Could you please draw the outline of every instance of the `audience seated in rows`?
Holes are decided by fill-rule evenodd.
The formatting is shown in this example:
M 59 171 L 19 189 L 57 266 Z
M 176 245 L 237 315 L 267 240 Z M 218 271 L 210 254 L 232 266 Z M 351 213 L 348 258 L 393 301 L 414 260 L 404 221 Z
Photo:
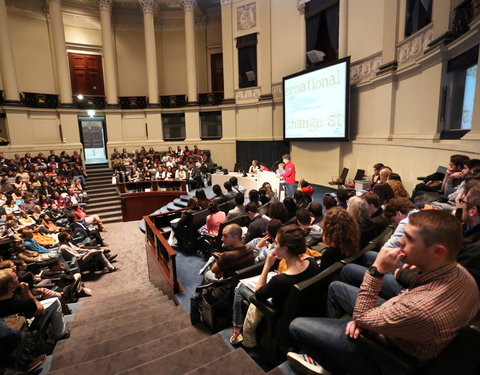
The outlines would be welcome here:
M 256 347 L 256 334 L 255 330 L 261 319 L 261 312 L 253 305 L 249 306 L 245 320 L 242 313 L 242 305 L 244 300 L 248 301 L 251 295 L 255 294 L 259 300 L 264 301 L 271 298 L 274 306 L 281 309 L 287 297 L 289 288 L 296 283 L 303 281 L 317 274 L 319 269 L 314 259 L 310 257 L 306 258 L 298 257 L 306 252 L 306 248 L 305 239 L 302 231 L 297 225 L 287 225 L 278 230 L 275 240 L 275 249 L 267 257 L 261 274 L 255 286 L 255 290 L 243 283 L 239 284 L 235 291 L 234 304 L 233 326 L 234 326 L 230 341 L 233 345 L 242 341 L 245 347 Z M 269 272 L 277 259 L 285 260 L 286 264 L 286 268 L 283 273 L 269 278 Z
M 303 355 L 293 352 L 288 353 L 288 360 L 303 373 L 327 374 L 355 373 L 381 374 L 373 359 L 359 349 L 356 340 L 362 331 L 367 330 L 383 337 L 406 354 L 424 363 L 436 357 L 452 340 L 459 329 L 469 323 L 478 312 L 479 304 L 479 291 L 474 279 L 456 260 L 462 241 L 460 222 L 447 211 L 435 210 L 425 210 L 411 215 L 403 236 L 400 240 L 400 248 L 382 248 L 371 268 L 366 272 L 360 289 L 338 281 L 330 284 L 327 302 L 328 318 L 297 318 L 290 324 L 290 334 Z M 400 261 L 417 268 L 420 274 L 412 279 L 408 289 L 401 294 L 386 301 L 378 296 L 386 273 L 398 267 Z M 338 319 L 346 313 L 352 316 L 351 320 Z
M 50 298 L 40 301 L 34 297 L 27 283 L 20 283 L 17 275 L 13 269 L 0 270 L 0 317 L 4 317 L 15 314 L 23 314 L 29 317 L 39 317 L 44 314 L 49 316 L 51 320 L 51 325 L 53 337 L 58 340 L 64 339 L 69 337 L 69 332 L 66 328 L 63 318 L 62 307 L 58 298 Z M 20 293 L 16 294 L 17 288 Z
M 311 246 L 316 244 L 321 241 L 322 237 L 323 230 L 319 224 L 313 224 L 312 222 L 314 219 L 307 210 L 303 208 L 299 208 L 296 212 L 296 223 L 300 228 L 304 235 L 307 246 Z
M 20 313 L 27 317 L 36 316 L 41 317 L 52 316 L 51 326 L 54 339 L 67 338 L 69 333 L 65 330 L 62 311 L 69 312 L 64 303 L 76 301 L 81 294 L 90 295 L 91 291 L 84 287 L 79 273 L 69 274 L 68 265 L 58 250 L 58 234 L 67 224 L 69 215 L 81 217 L 81 225 L 91 225 L 93 230 L 102 225 L 101 219 L 97 216 L 90 217 L 82 210 L 87 202 L 87 194 L 84 187 L 86 174 L 79 155 L 76 151 L 70 157 L 64 150 L 58 157 L 52 149 L 48 157 L 40 153 L 36 158 L 27 153 L 23 159 L 18 155 L 7 161 L 0 152 L 0 189 L 1 239 L 1 257 L 6 260 L 0 263 L 13 271 L 3 271 L 0 282 L 2 291 L 0 317 L 3 318 L 12 313 Z M 101 244 L 105 245 L 99 233 L 98 238 Z M 50 290 L 53 286 L 57 291 Z
M 147 151 L 144 147 L 134 153 L 128 153 L 125 148 L 121 154 L 116 148 L 111 156 L 111 161 L 116 177 L 120 183 L 145 181 L 152 180 L 185 180 L 191 189 L 206 186 L 210 178 L 210 169 L 207 164 L 210 155 L 201 150 L 195 144 L 193 153 L 188 148 L 182 150 L 180 146 L 175 150 L 170 146 L 167 151 L 162 153 L 151 148 Z
M 251 221 L 248 227 L 247 233 L 245 235 L 243 242 L 246 243 L 250 242 L 253 238 L 261 237 L 266 230 L 268 223 L 268 219 L 261 216 L 258 212 L 258 205 L 255 201 L 250 201 L 246 206 L 245 210 L 247 214 Z
M 245 213 L 245 207 L 244 203 L 245 199 L 243 194 L 241 193 L 237 193 L 234 198 L 235 203 L 235 207 L 228 211 L 227 217 L 227 221 L 236 217 L 243 216 Z
M 216 236 L 218 234 L 219 230 L 221 224 L 226 221 L 226 214 L 222 211 L 219 210 L 217 202 L 216 203 L 215 199 L 209 203 L 208 210 L 210 214 L 207 216 L 206 221 L 205 231 L 209 234 Z
M 242 230 L 240 226 L 236 224 L 230 224 L 223 229 L 222 238 L 222 242 L 227 251 L 214 254 L 216 261 L 211 267 L 211 269 L 204 274 L 204 278 L 208 280 L 218 280 L 216 279 L 231 277 L 235 271 L 246 267 L 253 264 L 254 256 L 252 248 L 248 245 L 244 245 L 242 242 Z
M 119 270 L 110 263 L 117 255 L 110 255 L 106 250 L 94 249 L 85 249 L 82 245 L 78 246 L 74 245 L 71 241 L 71 235 L 67 232 L 62 232 L 58 235 L 59 241 L 59 251 L 66 260 L 70 260 L 74 257 L 78 260 L 81 271 L 84 268 L 90 267 L 96 270 L 103 270 L 107 272 L 113 272 Z
M 368 203 L 363 197 L 355 196 L 349 199 L 347 203 L 347 211 L 351 214 L 358 224 L 360 229 L 360 240 L 359 247 L 362 248 L 375 237 L 379 234 L 376 227 L 374 222 L 370 219 L 370 212 L 369 208 Z
M 273 263 L 271 259 L 278 252 L 272 239 L 279 236 L 289 219 L 298 224 L 295 228 L 301 233 L 304 243 L 314 222 L 317 226 L 325 249 L 320 258 L 318 271 L 325 270 L 330 266 L 356 254 L 389 225 L 397 227 L 380 252 L 370 252 L 354 261 L 364 264 L 348 264 L 342 268 L 341 279 L 352 287 L 360 287 L 359 301 L 375 288 L 376 296 L 371 298 L 376 300 L 378 295 L 382 306 L 376 307 L 374 302 L 355 307 L 355 299 L 347 300 L 349 308 L 344 308 L 340 294 L 344 293 L 336 282 L 330 285 L 330 298 L 324 301 L 330 316 L 337 318 L 346 314 L 353 314 L 354 323 L 339 321 L 338 325 L 343 328 L 335 334 L 343 336 L 347 326 L 351 336 L 355 336 L 362 328 L 368 329 L 371 322 L 362 318 L 376 309 L 393 305 L 390 299 L 399 298 L 402 304 L 405 294 L 414 296 L 413 290 L 418 287 L 425 291 L 416 282 L 429 272 L 424 259 L 419 256 L 419 248 L 439 249 L 436 232 L 444 229 L 452 235 L 451 213 L 445 221 L 442 213 L 424 213 L 409 199 L 400 177 L 389 168 L 381 165 L 371 191 L 356 197 L 351 190 L 342 189 L 337 192 L 337 200 L 332 196 L 325 196 L 325 214 L 322 216 L 322 205 L 313 201 L 306 210 L 300 206 L 303 199 L 286 199 L 283 203 L 275 200 L 268 202 L 268 218 L 258 214 L 258 205 L 267 202 L 266 192 L 262 188 L 249 194 L 250 201 L 245 210 L 252 222 L 242 245 L 241 229 L 235 225 L 225 227 L 222 238 L 227 251 L 215 255 L 218 259 L 212 267 L 210 280 L 232 276 L 232 270 L 245 255 L 247 265 L 251 264 L 250 253 L 255 262 L 267 260 L 261 278 L 265 277 L 262 286 L 268 286 L 266 277 Z M 475 165 L 475 161 L 465 165 L 457 186 L 462 187 L 452 207 L 467 226 L 463 245 L 456 260 L 478 280 L 480 273 L 477 230 L 480 225 L 480 214 L 476 200 L 475 176 L 472 172 Z M 299 347 L 335 373 L 358 372 L 351 362 L 342 363 L 335 358 L 330 358 L 323 349 L 319 335 L 314 331 L 318 324 L 331 324 L 321 318 L 298 318 L 292 325 L 292 333 Z M 235 292 L 232 343 L 242 342 L 247 347 L 255 345 L 255 327 L 261 315 L 255 308 L 249 309 L 245 319 L 241 307 L 253 295 L 258 284 L 241 281 Z M 423 355 L 410 352 L 408 348 L 423 347 L 424 343 L 418 344 L 411 332 L 407 332 L 406 344 L 400 340 L 400 348 L 418 357 Z M 440 264 L 440 258 L 451 251 L 447 249 L 451 242 L 429 259 Z M 370 280 L 381 276 L 384 288 L 374 283 L 364 290 L 364 285 L 371 271 Z M 289 358 L 298 365 L 305 367 L 303 357 L 291 352 Z M 472 309 L 457 327 L 467 324 L 477 310 Z M 304 251 L 294 257 L 296 262 L 305 260 L 310 251 Z M 415 269 L 403 264 L 403 256 L 417 263 Z M 443 342 L 430 354 L 431 358 L 449 343 Z M 265 219 L 260 230 L 251 225 L 260 219 Z M 389 329 L 379 330 L 374 326 L 373 331 L 389 336 Z M 370 364 L 371 360 L 362 358 L 359 367 Z M 354 278 L 348 276 L 349 269 L 358 269 Z M 289 269 L 288 261 L 283 261 L 281 272 Z M 237 253 L 228 251 L 232 248 L 249 249 Z M 286 298 L 289 288 L 284 288 L 280 297 Z M 244 202 L 240 193 L 236 208 Z M 315 359 L 309 358 L 312 367 L 316 371 Z M 373 264 L 377 269 L 379 275 L 368 268 Z M 354 347 L 353 357 L 362 356 Z M 395 254 L 403 254 L 392 261 L 391 255 Z M 221 190 L 216 193 L 216 199 L 224 194 Z M 232 226 L 236 234 L 228 237 Z M 393 329 L 409 331 L 404 327 L 393 327 Z M 332 343 L 327 332 L 325 342 Z M 471 277 L 460 274 L 463 281 Z M 428 236 L 434 239 L 434 243 L 428 243 Z M 469 294 L 468 299 L 473 295 L 469 284 Z M 449 340 L 455 335 L 452 328 Z M 349 356 L 349 351 L 338 356 Z M 399 342 L 392 335 L 395 345 Z M 382 269 L 387 264 L 389 269 Z M 414 344 L 408 343 L 413 338 Z M 412 231 L 418 235 L 411 236 Z M 346 338 L 340 337 L 342 343 Z M 478 306 L 478 290 L 476 297 Z M 226 190 L 230 191 L 227 183 Z M 357 292 L 351 294 L 357 296 Z
M 320 267 L 322 271 L 336 262 L 341 260 L 354 254 L 359 250 L 360 236 L 360 230 L 358 224 L 351 214 L 347 211 L 339 207 L 333 207 L 325 213 L 323 220 L 323 242 L 326 246 L 326 248 L 322 255 Z

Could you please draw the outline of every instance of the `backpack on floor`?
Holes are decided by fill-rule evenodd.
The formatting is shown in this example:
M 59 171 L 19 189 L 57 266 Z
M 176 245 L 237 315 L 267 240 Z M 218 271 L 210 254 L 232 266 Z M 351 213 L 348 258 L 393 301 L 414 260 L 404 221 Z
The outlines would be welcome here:
M 236 284 L 233 278 L 228 278 L 208 283 L 210 284 L 201 285 L 197 287 L 193 296 L 191 297 L 190 310 L 191 324 L 197 324 L 202 322 L 215 333 L 224 329 L 231 325 L 234 289 Z

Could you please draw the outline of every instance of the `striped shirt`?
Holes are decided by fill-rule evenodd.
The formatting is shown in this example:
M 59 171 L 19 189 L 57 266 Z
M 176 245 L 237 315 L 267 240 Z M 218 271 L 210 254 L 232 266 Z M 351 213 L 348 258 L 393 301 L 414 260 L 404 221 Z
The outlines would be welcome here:
M 427 360 L 436 357 L 450 342 L 456 336 L 456 331 L 470 322 L 476 314 L 479 308 L 479 294 L 477 286 L 472 276 L 460 264 L 454 263 L 429 272 L 417 275 L 412 281 L 411 287 L 377 307 L 378 295 L 382 287 L 382 279 L 373 277 L 366 271 L 356 302 L 353 317 L 360 327 L 384 335 L 391 342 L 405 352 L 420 360 Z

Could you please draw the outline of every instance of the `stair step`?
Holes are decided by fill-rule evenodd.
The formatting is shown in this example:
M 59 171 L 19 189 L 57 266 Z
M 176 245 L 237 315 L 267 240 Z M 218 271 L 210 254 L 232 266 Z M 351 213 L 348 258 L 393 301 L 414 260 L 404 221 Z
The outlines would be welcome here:
M 91 213 L 95 213 L 101 215 L 101 213 L 110 213 L 113 211 L 121 211 L 121 206 L 120 202 L 114 201 L 109 203 L 107 202 L 93 206 L 88 205 L 88 212 Z
M 193 196 L 189 195 L 184 195 L 180 196 L 180 199 L 185 202 L 189 202 L 187 201 Z
M 187 206 L 186 202 L 182 201 L 183 200 L 176 198 L 173 202 L 174 205 L 178 207 L 183 208 L 187 207 Z
M 109 224 L 123 222 L 123 217 L 121 216 L 114 216 L 116 217 L 106 218 L 102 220 L 104 224 Z
M 178 209 L 178 207 L 172 203 L 168 203 L 170 204 L 167 204 L 167 207 L 168 211 L 173 211 Z
M 106 186 L 97 186 L 91 189 L 91 191 L 99 192 L 99 193 L 103 191 L 117 191 L 117 185 L 107 184 L 104 185 Z
M 177 351 L 138 366 L 119 373 L 119 375 L 145 375 L 158 374 L 160 368 L 162 374 L 175 375 L 184 374 L 215 359 L 228 353 L 229 349 L 222 339 L 219 335 L 213 335 L 201 341 Z
M 106 305 L 103 300 L 95 301 L 92 303 L 87 303 L 75 314 L 75 318 L 79 317 L 93 313 L 99 313 L 111 311 L 132 303 L 140 303 L 146 301 L 151 301 L 159 297 L 165 296 L 161 291 L 155 290 L 150 291 L 152 292 L 146 292 L 139 295 L 135 295 L 129 296 L 132 298 L 125 299 L 121 301 L 114 301 Z
M 289 362 L 283 362 L 280 366 L 276 367 L 265 374 L 268 375 L 279 375 L 296 374 L 296 372 L 293 372 L 288 363 Z M 282 367 L 283 368 L 288 371 L 286 372 L 282 371 Z
M 76 314 L 74 319 L 69 324 L 70 328 L 78 327 L 84 324 L 89 325 L 93 320 L 94 322 L 107 321 L 117 319 L 121 319 L 136 312 L 139 313 L 156 308 L 161 309 L 161 308 L 176 307 L 175 303 L 166 296 L 157 297 L 138 303 L 126 304 L 123 306 L 117 306 L 111 311 L 92 312 L 78 316 L 80 311 Z
M 121 331 L 105 330 L 89 335 L 76 338 L 70 337 L 68 342 L 62 341 L 57 343 L 55 350 L 55 355 L 75 350 L 79 347 L 90 347 L 97 346 L 97 350 L 109 350 L 103 348 L 108 347 L 114 348 L 118 351 L 126 349 L 152 340 L 175 331 L 191 326 L 190 317 L 186 314 L 178 314 L 169 320 L 157 324 L 139 327 L 133 330 L 128 326 L 122 327 Z
M 101 356 L 101 352 L 95 351 L 96 348 L 88 347 L 77 350 L 73 349 L 72 352 L 66 353 L 57 361 L 55 357 L 52 365 L 52 369 L 59 370 L 70 375 L 76 374 L 81 375 L 87 373 L 93 373 L 96 375 L 104 375 L 117 373 L 156 359 L 172 352 L 193 344 L 206 338 L 208 334 L 193 326 L 190 326 L 173 332 L 168 326 L 163 335 L 155 339 L 137 346 L 113 353 L 109 355 Z M 69 365 L 66 369 L 62 364 Z
M 133 335 L 146 329 L 156 329 L 164 325 L 177 324 L 179 320 L 187 319 L 189 325 L 191 325 L 189 317 L 185 315 L 183 311 L 175 309 L 162 312 L 161 317 L 157 316 L 153 318 L 148 316 L 142 321 L 129 322 L 121 326 L 110 328 L 86 332 L 79 331 L 79 333 L 71 336 L 68 340 L 58 342 L 55 348 L 55 352 L 60 352 L 69 351 L 73 348 L 92 345 L 98 343 L 117 339 L 121 335 Z
M 228 375 L 264 375 L 264 372 L 246 352 L 243 349 L 239 348 L 222 356 L 206 364 L 186 373 L 185 375 L 215 375 L 223 373 L 228 369 Z
M 87 171 L 88 176 L 87 178 L 94 176 L 109 174 L 111 176 L 113 175 L 113 171 L 110 169 L 104 169 L 106 168 L 100 169 L 101 168 L 97 169 L 90 170 L 90 172 Z
M 70 322 L 67 324 L 71 329 L 72 335 L 79 332 L 83 332 L 87 330 L 93 331 L 95 330 L 111 328 L 121 326 L 130 322 L 134 321 L 140 315 L 138 312 L 134 312 L 131 314 L 125 315 L 117 318 L 113 316 L 111 319 L 91 322 L 91 320 L 87 326 L 75 326 L 75 320 Z M 157 306 L 155 306 L 149 309 L 145 309 L 142 313 L 143 317 L 147 316 L 151 318 L 162 318 L 164 312 L 171 309 L 174 310 L 184 311 L 182 309 L 175 306 L 171 306 L 170 304 L 166 304 L 162 309 Z M 162 311 L 162 316 L 159 317 L 159 311 Z M 161 319 L 156 322 L 160 323 Z
M 86 165 L 87 174 L 90 171 L 106 169 L 110 169 L 108 163 L 97 163 L 95 164 L 90 164 Z
M 81 310 L 78 314 L 75 314 L 75 318 L 73 322 L 78 323 L 74 326 L 77 326 L 83 324 L 88 324 L 87 320 L 95 320 L 95 321 L 120 317 L 129 314 L 133 313 L 135 311 L 146 309 L 157 305 L 161 303 L 166 303 L 175 306 L 173 301 L 169 300 L 168 296 L 164 295 L 153 299 L 152 298 L 137 302 L 133 305 L 128 305 L 118 306 L 109 310 L 105 311 L 98 311 L 83 313 L 83 315 Z
M 111 179 L 110 181 L 107 179 L 104 179 L 100 180 L 88 181 L 86 185 L 87 187 L 87 189 L 89 189 L 96 186 L 111 186 Z
M 104 213 L 101 215 L 102 221 L 102 222 L 107 223 L 106 219 L 113 218 L 122 217 L 122 214 L 121 210 L 115 210 L 108 213 Z
M 120 199 L 117 193 L 116 192 L 104 191 L 105 192 L 93 193 L 95 194 L 90 194 L 89 197 L 88 203 L 93 203 L 102 202 L 114 199 L 119 200 Z
M 99 181 L 109 181 L 111 184 L 112 180 L 112 173 L 110 172 L 104 172 L 100 173 L 90 174 L 86 179 L 86 181 L 87 185 L 92 182 Z
M 89 191 L 88 199 L 88 203 L 93 203 L 102 201 L 110 199 L 120 199 L 120 197 L 117 191 L 111 191 L 105 190 L 103 191 L 96 192 L 90 193 Z
M 119 200 L 107 200 L 103 201 L 95 201 L 91 203 L 89 201 L 88 206 L 88 210 L 90 211 L 94 209 L 101 209 L 110 207 L 115 208 L 121 208 L 121 201 Z
M 141 288 L 126 288 L 118 293 L 111 294 L 105 298 L 104 296 L 96 298 L 95 296 L 86 300 L 84 308 L 95 302 L 100 302 L 105 305 L 112 303 L 119 303 L 127 301 L 134 300 L 137 298 L 147 296 L 154 292 L 160 293 L 162 295 L 164 294 L 151 284 L 146 282 Z

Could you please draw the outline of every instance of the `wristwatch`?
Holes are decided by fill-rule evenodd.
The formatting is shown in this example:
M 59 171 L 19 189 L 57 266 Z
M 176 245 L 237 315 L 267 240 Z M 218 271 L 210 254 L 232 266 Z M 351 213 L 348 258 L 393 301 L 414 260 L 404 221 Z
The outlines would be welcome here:
M 372 265 L 368 269 L 368 273 L 372 276 L 378 278 L 382 278 L 385 274 L 378 271 L 376 267 Z

